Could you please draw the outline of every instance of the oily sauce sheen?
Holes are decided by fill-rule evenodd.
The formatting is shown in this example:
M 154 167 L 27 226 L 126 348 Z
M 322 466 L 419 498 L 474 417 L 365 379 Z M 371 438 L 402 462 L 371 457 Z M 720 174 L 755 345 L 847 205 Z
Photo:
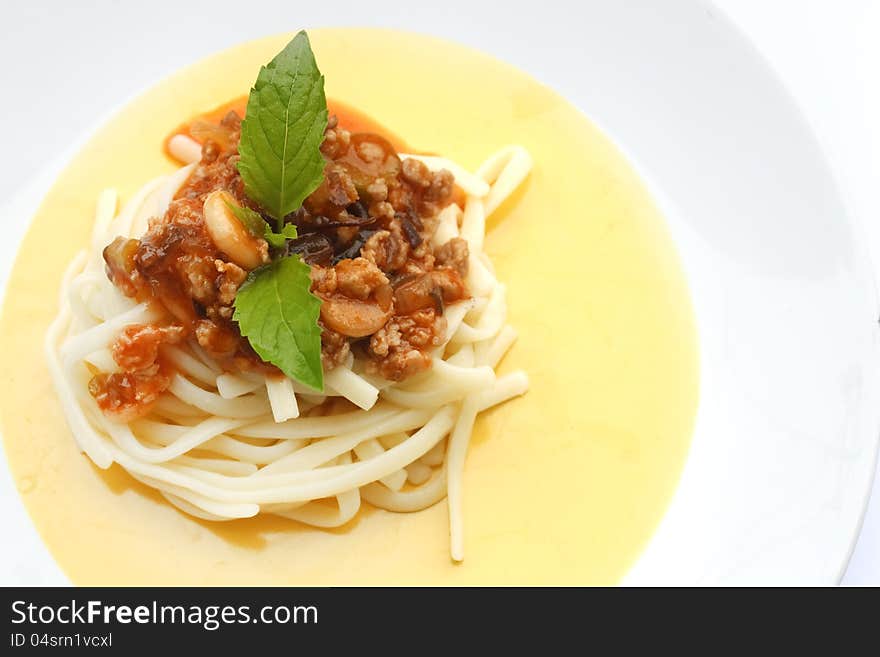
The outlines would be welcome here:
M 338 125 L 353 133 L 369 133 L 382 135 L 393 147 L 398 152 L 413 152 L 401 138 L 397 136 L 366 114 L 348 104 L 335 99 L 327 98 L 328 115 L 337 117 Z M 248 99 L 247 94 L 220 105 L 210 111 L 203 113 L 180 125 L 166 137 L 163 146 L 165 152 L 171 159 L 175 159 L 168 147 L 169 140 L 176 135 L 182 134 L 192 138 L 201 143 L 204 137 L 200 131 L 200 127 L 218 125 L 224 117 L 233 112 L 240 117 L 244 117 Z
M 420 161 L 399 157 L 402 142 L 350 107 L 331 101 L 331 115 L 321 149 L 325 159 L 324 181 L 284 223 L 296 224 L 299 237 L 271 253 L 264 239 L 256 238 L 257 264 L 296 253 L 311 267 L 312 293 L 321 299 L 322 361 L 325 371 L 340 365 L 353 352 L 367 361 L 367 371 L 397 382 L 431 367 L 431 350 L 440 344 L 446 329 L 444 306 L 469 297 L 465 281 L 469 255 L 466 241 L 456 237 L 435 249 L 430 245 L 439 210 L 461 198 L 449 171 L 430 172 Z M 126 422 L 145 414 L 171 383 L 174 372 L 162 352 L 168 347 L 190 339 L 229 371 L 252 370 L 281 375 L 277 368 L 259 359 L 232 319 L 235 295 L 249 272 L 215 245 L 205 223 L 204 208 L 207 196 L 221 190 L 235 202 L 261 212 L 261 208 L 247 197 L 237 167 L 242 112 L 247 98 L 232 101 L 179 127 L 173 134 L 185 134 L 202 143 L 202 158 L 161 217 L 154 217 L 141 240 L 118 238 L 104 249 L 107 276 L 127 296 L 154 304 L 164 318 L 154 325 L 129 326 L 111 347 L 119 372 L 94 372 L 89 388 L 102 411 Z

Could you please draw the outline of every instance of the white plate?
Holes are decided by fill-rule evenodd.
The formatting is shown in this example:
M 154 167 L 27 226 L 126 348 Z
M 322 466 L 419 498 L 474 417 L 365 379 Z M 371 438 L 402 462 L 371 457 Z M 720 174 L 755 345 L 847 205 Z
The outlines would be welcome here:
M 819 584 L 838 581 L 855 540 L 874 469 L 880 424 L 880 347 L 877 303 L 861 237 L 846 212 L 826 164 L 807 125 L 764 61 L 727 21 L 700 2 L 586 3 L 577 20 L 559 28 L 558 44 L 578 43 L 575 50 L 561 45 L 557 55 L 574 53 L 566 74 L 577 73 L 583 93 L 574 99 L 627 153 L 648 182 L 666 214 L 689 277 L 700 334 L 702 369 L 701 399 L 695 438 L 679 490 L 655 537 L 625 581 L 632 584 L 790 583 Z M 34 534 L 3 467 L 0 479 L 0 511 L 11 520 L 0 568 L 0 582 L 50 583 L 64 580 Z M 30 214 L 56 168 L 9 207 L 16 221 Z M 413 17 L 411 28 L 433 31 L 429 18 Z M 352 13 L 349 22 L 377 23 Z M 331 23 L 318 14 L 306 23 Z

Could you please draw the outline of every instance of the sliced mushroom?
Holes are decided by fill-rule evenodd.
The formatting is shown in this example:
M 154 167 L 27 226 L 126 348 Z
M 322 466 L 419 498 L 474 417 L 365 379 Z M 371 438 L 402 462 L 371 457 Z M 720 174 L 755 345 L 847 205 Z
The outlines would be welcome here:
M 453 270 L 439 269 L 430 272 L 404 277 L 397 281 L 394 288 L 394 294 L 395 306 L 398 314 L 404 315 L 428 308 L 433 308 L 442 315 L 444 303 L 452 303 L 467 296 L 465 286 L 458 274 Z
M 341 296 L 334 296 L 323 299 L 320 313 L 322 322 L 330 329 L 348 337 L 359 338 L 371 335 L 383 327 L 393 313 L 393 306 L 389 303 L 385 309 L 376 301 L 360 301 Z

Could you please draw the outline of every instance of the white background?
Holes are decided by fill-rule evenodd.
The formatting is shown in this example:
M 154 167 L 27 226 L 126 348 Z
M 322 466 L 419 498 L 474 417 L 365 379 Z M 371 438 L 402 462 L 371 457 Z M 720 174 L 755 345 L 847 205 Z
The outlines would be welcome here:
M 0 12 L 0 85 L 4 123 L 0 148 L 0 201 L 10 200 L 18 190 L 35 182 L 40 171 L 62 156 L 108 111 L 153 82 L 193 60 L 237 42 L 283 30 L 332 25 L 380 25 L 434 33 L 481 48 L 528 71 L 589 112 L 588 91 L 577 85 L 578 52 L 576 3 L 558 1 L 485 3 L 448 0 L 444 3 L 366 2 L 224 1 L 153 0 L 148 3 L 101 0 L 84 1 L 5 1 Z M 880 127 L 880 0 L 716 0 L 716 4 L 748 34 L 777 71 L 815 129 L 851 210 L 864 224 L 875 262 L 880 262 Z M 880 481 L 875 480 L 873 500 L 844 583 L 880 585 Z M 3 226 L 4 236 L 0 243 L 0 284 L 4 283 L 24 225 Z M 565 14 L 568 33 L 562 35 L 545 28 L 547 16 Z

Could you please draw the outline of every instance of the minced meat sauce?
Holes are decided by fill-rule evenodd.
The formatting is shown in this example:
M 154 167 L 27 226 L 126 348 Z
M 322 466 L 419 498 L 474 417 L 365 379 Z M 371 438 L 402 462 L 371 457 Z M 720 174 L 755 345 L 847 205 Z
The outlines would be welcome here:
M 454 200 L 454 177 L 447 171 L 432 172 L 416 159 L 401 159 L 388 141 L 374 133 L 349 133 L 331 116 L 321 149 L 326 159 L 323 182 L 285 222 L 297 225 L 299 237 L 287 243 L 286 252 L 299 254 L 311 268 L 312 292 L 321 299 L 322 359 L 325 371 L 341 364 L 352 351 L 366 359 L 368 371 L 397 382 L 431 367 L 430 351 L 440 343 L 445 332 L 444 305 L 469 297 L 465 281 L 468 259 L 468 243 L 457 237 L 435 250 L 430 246 L 438 212 Z M 203 144 L 201 160 L 175 196 L 163 217 L 153 218 L 141 240 L 118 238 L 103 250 L 109 279 L 127 296 L 160 305 L 165 318 L 161 324 L 127 326 L 111 350 L 121 372 L 96 374 L 89 389 L 103 411 L 126 421 L 143 414 L 170 384 L 174 370 L 162 355 L 162 345 L 174 345 L 192 338 L 227 370 L 253 370 L 279 374 L 277 368 L 260 360 L 232 319 L 234 297 L 248 272 L 233 262 L 213 242 L 204 223 L 203 204 L 209 193 L 223 189 L 241 204 L 260 211 L 246 196 L 237 167 L 240 117 L 231 111 L 209 133 Z M 258 242 L 262 262 L 269 262 L 269 247 L 261 238 Z

